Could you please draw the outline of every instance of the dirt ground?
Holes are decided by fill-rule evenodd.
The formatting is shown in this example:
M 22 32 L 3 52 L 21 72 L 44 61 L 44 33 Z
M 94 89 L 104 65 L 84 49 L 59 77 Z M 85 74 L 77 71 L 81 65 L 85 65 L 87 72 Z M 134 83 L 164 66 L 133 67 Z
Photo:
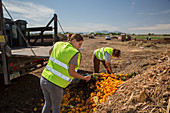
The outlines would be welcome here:
M 168 105 L 170 97 L 170 40 L 157 40 L 145 41 L 147 40 L 121 42 L 116 39 L 107 40 L 103 37 L 95 37 L 94 39 L 85 37 L 81 50 L 82 54 L 82 60 L 81 65 L 79 71 L 81 74 L 93 72 L 93 66 L 92 59 L 93 51 L 98 48 L 105 47 L 111 47 L 116 48 L 121 50 L 121 58 L 113 58 L 111 61 L 111 65 L 113 72 L 120 74 L 133 73 L 135 72 L 137 75 L 130 79 L 120 86 L 115 94 L 109 97 L 107 101 L 101 104 L 96 111 L 98 113 L 132 113 L 141 112 L 166 113 L 169 105 L 170 109 L 170 101 Z M 11 81 L 11 85 L 5 87 L 1 81 L 0 86 L 0 113 L 34 113 L 33 109 L 37 106 L 37 112 L 40 112 L 42 108 L 41 104 L 41 100 L 43 97 L 40 87 L 39 82 L 43 68 L 42 68 L 21 77 L 15 79 Z M 106 71 L 102 63 L 100 67 L 100 72 L 104 72 Z

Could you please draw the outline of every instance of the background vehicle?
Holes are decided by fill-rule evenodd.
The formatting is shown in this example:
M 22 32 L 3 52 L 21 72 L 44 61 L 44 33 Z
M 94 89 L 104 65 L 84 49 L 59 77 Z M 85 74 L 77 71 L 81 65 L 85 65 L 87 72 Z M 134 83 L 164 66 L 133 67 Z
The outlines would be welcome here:
M 111 40 L 111 38 L 108 34 L 105 38 L 107 40 Z
M 89 37 L 90 38 L 94 38 L 94 34 L 90 34 Z

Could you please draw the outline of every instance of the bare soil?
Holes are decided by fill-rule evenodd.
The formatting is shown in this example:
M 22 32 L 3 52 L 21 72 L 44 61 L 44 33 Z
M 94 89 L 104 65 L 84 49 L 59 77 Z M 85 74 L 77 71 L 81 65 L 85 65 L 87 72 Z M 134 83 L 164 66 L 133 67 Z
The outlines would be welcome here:
M 142 40 L 122 42 L 115 39 L 107 40 L 103 37 L 87 38 L 85 36 L 81 51 L 82 53 L 82 58 L 81 65 L 79 71 L 81 74 L 93 72 L 93 66 L 92 59 L 93 51 L 98 48 L 105 47 L 111 47 L 116 48 L 121 50 L 121 58 L 113 58 L 111 62 L 112 71 L 119 74 L 134 73 L 134 72 L 138 75 L 126 81 L 119 87 L 115 94 L 109 97 L 107 101 L 98 106 L 97 113 L 127 113 L 146 112 L 167 113 L 168 103 L 170 96 L 170 40 L 148 40 L 150 41 Z M 15 79 L 11 81 L 11 85 L 5 86 L 1 81 L 0 86 L 0 113 L 34 113 L 34 109 L 36 106 L 38 110 L 35 112 L 39 113 L 42 108 L 41 104 L 41 100 L 43 97 L 40 87 L 39 82 L 43 68 L 42 68 L 21 77 Z M 100 72 L 104 72 L 106 71 L 102 63 L 100 67 Z M 170 101 L 169 106 L 170 108 Z

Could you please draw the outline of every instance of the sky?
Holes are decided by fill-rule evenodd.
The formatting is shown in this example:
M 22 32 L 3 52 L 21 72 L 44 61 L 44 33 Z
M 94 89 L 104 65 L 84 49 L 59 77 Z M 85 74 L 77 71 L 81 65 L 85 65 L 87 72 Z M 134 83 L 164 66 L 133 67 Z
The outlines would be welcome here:
M 58 24 L 58 32 L 62 32 L 62 28 L 65 32 L 69 32 L 80 33 L 101 31 L 105 30 L 109 32 L 121 32 L 125 33 L 144 34 L 152 33 L 157 34 L 170 34 L 170 0 L 1 0 L 15 21 L 16 20 L 20 19 L 28 21 L 27 27 L 45 27 L 54 15 L 57 14 L 58 21 L 59 21 L 62 27 Z M 4 17 L 9 18 L 9 16 L 4 9 Z M 53 24 L 50 25 L 53 26 Z

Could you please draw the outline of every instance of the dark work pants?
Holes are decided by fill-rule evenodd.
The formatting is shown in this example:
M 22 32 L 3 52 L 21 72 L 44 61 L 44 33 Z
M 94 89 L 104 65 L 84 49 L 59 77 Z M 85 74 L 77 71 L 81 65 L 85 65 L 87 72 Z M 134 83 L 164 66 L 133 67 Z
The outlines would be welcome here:
M 104 60 L 101 60 L 97 59 L 97 58 L 94 54 L 93 57 L 93 61 L 94 69 L 94 73 L 99 73 L 100 66 L 100 62 L 102 62 L 102 63 L 106 69 L 107 69 L 106 65 Z M 110 73 L 108 70 L 107 71 L 107 73 Z

